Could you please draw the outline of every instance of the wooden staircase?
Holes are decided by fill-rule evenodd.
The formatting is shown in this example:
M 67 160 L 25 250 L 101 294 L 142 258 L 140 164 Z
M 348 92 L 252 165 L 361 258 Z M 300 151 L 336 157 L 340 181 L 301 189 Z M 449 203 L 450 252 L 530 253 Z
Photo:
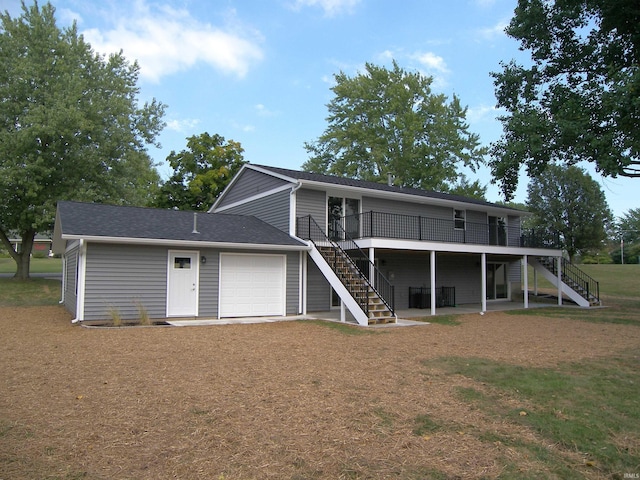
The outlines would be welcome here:
M 583 307 L 590 307 L 603 305 L 599 296 L 599 283 L 563 257 L 561 260 L 561 273 L 562 291 L 566 294 L 579 305 Z M 557 262 L 555 257 L 538 257 L 529 259 L 529 263 L 546 278 L 553 283 L 557 283 Z
M 346 288 L 351 296 L 365 313 L 367 317 L 369 325 L 373 324 L 396 323 L 396 317 L 394 313 L 389 309 L 384 301 L 367 279 L 365 273 L 360 271 L 351 259 L 349 258 L 347 253 L 332 246 L 316 246 L 317 249 L 326 263 L 328 264 L 337 277 Z

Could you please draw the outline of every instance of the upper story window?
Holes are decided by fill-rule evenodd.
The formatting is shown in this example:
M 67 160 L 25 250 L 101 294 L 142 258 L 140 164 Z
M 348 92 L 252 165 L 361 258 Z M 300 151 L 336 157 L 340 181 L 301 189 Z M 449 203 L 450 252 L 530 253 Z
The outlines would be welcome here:
M 466 225 L 466 214 L 465 210 L 459 210 L 455 209 L 454 212 L 454 228 L 456 229 L 460 229 L 464 230 Z

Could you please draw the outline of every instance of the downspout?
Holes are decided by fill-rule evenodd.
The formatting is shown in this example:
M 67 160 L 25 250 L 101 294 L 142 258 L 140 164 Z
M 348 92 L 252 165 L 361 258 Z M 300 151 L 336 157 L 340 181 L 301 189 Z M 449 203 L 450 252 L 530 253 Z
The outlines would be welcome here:
M 62 254 L 62 269 L 61 290 L 61 298 L 59 302 L 59 304 L 64 304 L 65 298 L 66 276 L 66 254 Z

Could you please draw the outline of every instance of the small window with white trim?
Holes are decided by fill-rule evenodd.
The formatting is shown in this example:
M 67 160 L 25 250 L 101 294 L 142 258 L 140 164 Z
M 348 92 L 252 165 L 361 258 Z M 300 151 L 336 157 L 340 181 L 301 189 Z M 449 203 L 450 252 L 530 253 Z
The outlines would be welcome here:
M 174 262 L 174 269 L 191 269 L 191 258 L 187 257 L 175 257 Z
M 459 210 L 455 209 L 454 212 L 454 228 L 457 229 L 464 230 L 466 225 L 466 214 L 465 210 Z

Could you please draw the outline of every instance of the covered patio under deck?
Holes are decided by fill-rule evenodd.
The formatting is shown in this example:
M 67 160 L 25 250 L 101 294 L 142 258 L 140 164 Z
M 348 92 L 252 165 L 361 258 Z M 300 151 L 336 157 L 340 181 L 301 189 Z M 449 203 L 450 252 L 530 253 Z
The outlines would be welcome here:
M 421 274 L 423 285 L 428 288 L 434 286 L 439 287 L 457 282 L 475 285 L 471 299 L 467 290 L 463 296 L 464 300 L 456 302 L 456 307 L 447 307 L 438 306 L 437 295 L 429 295 L 430 304 L 428 309 L 422 310 L 425 315 L 441 314 L 451 308 L 458 312 L 463 308 L 470 308 L 474 311 L 484 312 L 497 309 L 530 308 L 528 276 L 519 274 L 529 265 L 528 257 L 552 257 L 559 264 L 562 252 L 556 249 L 507 246 L 462 244 L 382 238 L 363 238 L 356 242 L 363 251 L 367 252 L 371 261 L 384 269 L 385 258 L 396 256 L 427 255 L 428 259 Z M 519 267 L 516 271 L 517 281 L 514 282 L 523 293 L 521 306 L 513 307 L 511 283 L 507 281 L 506 289 L 500 297 L 492 289 L 496 275 L 495 266 L 511 264 L 519 261 Z M 419 268 L 415 262 L 406 262 L 413 271 L 400 268 L 395 272 L 387 268 L 387 276 L 392 283 L 396 283 L 405 276 L 416 278 L 415 269 Z M 457 271 L 451 270 L 451 257 L 467 258 L 467 265 L 472 262 L 473 268 L 458 267 Z M 396 314 L 400 319 L 409 305 L 396 300 Z M 557 284 L 557 304 L 562 306 L 562 283 L 558 273 Z M 403 284 L 400 293 L 396 287 L 396 295 L 403 295 L 403 291 L 408 285 Z

